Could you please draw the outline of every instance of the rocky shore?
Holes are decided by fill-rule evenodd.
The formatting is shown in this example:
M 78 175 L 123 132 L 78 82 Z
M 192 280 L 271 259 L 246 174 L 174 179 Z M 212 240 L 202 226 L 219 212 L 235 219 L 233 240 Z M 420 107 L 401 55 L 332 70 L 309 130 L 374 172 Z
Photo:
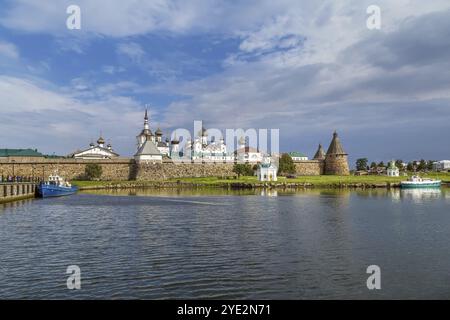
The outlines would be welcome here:
M 322 184 L 318 185 L 311 183 L 296 183 L 284 182 L 280 183 L 274 182 L 270 183 L 256 182 L 258 183 L 228 182 L 207 183 L 195 182 L 171 181 L 126 181 L 122 182 L 103 182 L 97 185 L 80 186 L 80 190 L 122 189 L 151 188 L 214 188 L 237 189 L 293 189 L 316 188 L 359 188 L 363 189 L 384 188 L 399 188 L 401 184 L 397 183 L 342 183 Z

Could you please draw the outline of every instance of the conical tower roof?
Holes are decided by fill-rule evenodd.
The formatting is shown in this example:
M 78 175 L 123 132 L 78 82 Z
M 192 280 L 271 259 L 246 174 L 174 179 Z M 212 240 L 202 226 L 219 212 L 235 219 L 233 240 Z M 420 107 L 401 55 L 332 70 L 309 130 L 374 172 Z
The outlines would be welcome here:
M 340 155 L 346 155 L 346 153 L 343 148 L 341 144 L 340 140 L 336 131 L 333 134 L 333 138 L 327 151 L 327 155 L 335 154 Z
M 315 154 L 313 159 L 317 160 L 321 160 L 325 159 L 326 154 L 325 153 L 321 144 L 319 144 L 317 152 Z

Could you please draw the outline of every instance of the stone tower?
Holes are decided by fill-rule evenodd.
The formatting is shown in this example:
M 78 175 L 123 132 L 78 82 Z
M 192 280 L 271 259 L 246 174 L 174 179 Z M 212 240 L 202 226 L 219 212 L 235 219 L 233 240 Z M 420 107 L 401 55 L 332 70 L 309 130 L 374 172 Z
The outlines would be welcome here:
M 325 158 L 325 175 L 349 175 L 348 155 L 345 152 L 341 144 L 340 140 L 336 131 L 333 133 L 333 138 L 327 151 Z
M 316 160 L 325 160 L 326 155 L 323 149 L 321 144 L 319 144 L 317 152 L 315 154 L 313 159 Z

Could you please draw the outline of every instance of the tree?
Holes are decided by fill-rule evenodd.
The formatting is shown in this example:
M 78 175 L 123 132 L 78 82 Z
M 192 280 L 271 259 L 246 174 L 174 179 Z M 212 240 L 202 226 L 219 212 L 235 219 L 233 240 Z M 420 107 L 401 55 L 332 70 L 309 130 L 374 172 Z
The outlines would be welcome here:
M 427 165 L 425 160 L 423 159 L 421 159 L 418 165 L 417 169 L 420 171 L 422 171 L 426 169 Z
M 368 165 L 368 159 L 366 158 L 360 158 L 356 160 L 356 169 L 359 171 L 366 170 L 366 169 Z
M 381 167 L 385 167 L 385 165 L 383 161 L 382 161 L 376 166 Z
M 427 163 L 427 167 L 426 169 L 430 171 L 434 170 L 433 169 L 433 163 L 437 161 L 433 160 L 429 160 Z
M 100 178 L 102 175 L 102 169 L 101 165 L 92 163 L 93 164 L 87 164 L 85 168 L 85 175 L 87 179 L 91 180 L 100 179 Z
M 371 168 L 376 168 L 377 166 L 376 162 L 371 162 L 370 167 Z
M 279 161 L 279 165 L 278 174 L 281 175 L 294 174 L 296 171 L 295 165 L 290 155 L 285 153 L 285 154 L 282 155 Z
M 235 164 L 233 168 L 233 172 L 237 174 L 239 179 L 241 175 L 244 176 L 252 176 L 254 175 L 254 171 L 251 165 L 249 164 Z
M 408 162 L 407 166 L 407 170 L 410 171 L 415 171 L 414 163 L 412 162 Z
M 397 159 L 395 162 L 396 167 L 400 169 L 401 170 L 405 169 L 403 167 L 403 161 L 401 159 Z

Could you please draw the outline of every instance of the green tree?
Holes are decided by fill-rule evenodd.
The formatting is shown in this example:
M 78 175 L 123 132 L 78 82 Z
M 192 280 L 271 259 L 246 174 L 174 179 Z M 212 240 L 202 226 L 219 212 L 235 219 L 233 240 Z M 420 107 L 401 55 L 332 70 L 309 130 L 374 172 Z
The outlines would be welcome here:
M 85 175 L 88 180 L 93 180 L 100 179 L 100 178 L 102 175 L 102 169 L 101 165 L 92 163 L 93 164 L 87 164 L 85 168 Z
M 414 171 L 414 166 L 413 162 L 408 162 L 407 167 L 407 171 Z
M 426 169 L 430 171 L 434 170 L 433 169 L 433 163 L 437 161 L 433 160 L 429 160 L 427 163 L 427 167 Z
M 376 166 L 381 167 L 385 167 L 385 165 L 383 161 L 382 161 Z
M 366 170 L 366 169 L 368 165 L 368 159 L 366 158 L 360 158 L 356 160 L 356 169 L 359 171 Z
M 401 159 L 397 159 L 395 162 L 396 167 L 400 169 L 401 170 L 405 169 L 403 167 L 403 161 Z
M 417 167 L 418 170 L 421 171 L 425 170 L 427 168 L 427 164 L 425 160 L 423 159 L 421 159 Z
M 285 154 L 282 155 L 279 161 L 279 163 L 278 174 L 281 175 L 294 174 L 296 171 L 295 165 L 290 155 L 285 153 Z
M 377 166 L 376 162 L 371 162 L 370 167 L 371 168 L 376 168 Z
M 239 179 L 242 176 L 252 176 L 254 175 L 254 171 L 251 165 L 249 164 L 235 164 L 233 168 L 233 172 L 237 174 Z

